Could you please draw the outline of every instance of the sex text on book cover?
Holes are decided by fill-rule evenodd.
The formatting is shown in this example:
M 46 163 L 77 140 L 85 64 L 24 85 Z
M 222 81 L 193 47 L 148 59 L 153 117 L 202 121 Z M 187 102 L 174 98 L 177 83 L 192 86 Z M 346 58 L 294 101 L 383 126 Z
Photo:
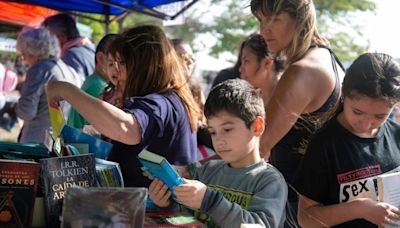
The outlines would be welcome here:
M 31 227 L 33 216 L 33 212 L 39 177 L 40 167 L 39 163 L 19 160 L 6 160 L 0 159 L 0 227 Z
M 46 159 L 41 159 L 40 161 L 42 169 L 42 187 L 44 195 L 46 218 L 46 223 L 47 227 L 58 227 L 60 223 L 59 219 L 62 209 L 62 204 L 66 190 L 70 187 L 75 186 L 83 187 L 84 188 L 96 186 L 95 156 L 91 153 L 86 155 L 72 156 L 58 157 Z

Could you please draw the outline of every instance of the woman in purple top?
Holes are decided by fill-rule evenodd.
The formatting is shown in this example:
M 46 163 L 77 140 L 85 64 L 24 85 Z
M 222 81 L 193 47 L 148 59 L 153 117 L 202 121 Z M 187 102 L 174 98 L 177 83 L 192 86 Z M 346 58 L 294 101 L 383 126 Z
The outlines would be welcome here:
M 125 183 L 125 186 L 146 187 L 150 184 L 149 180 L 142 175 L 137 155 L 144 148 L 166 157 L 169 162 L 175 165 L 185 165 L 195 160 L 196 146 L 196 137 L 195 133 L 199 110 L 190 90 L 177 56 L 164 33 L 159 27 L 147 25 L 132 28 L 119 35 L 109 46 L 109 55 L 114 60 L 112 65 L 119 73 L 119 83 L 124 89 L 123 98 L 124 102 L 122 110 L 106 102 L 87 95 L 71 84 L 65 83 L 48 83 L 47 88 L 48 101 L 55 102 L 64 99 L 68 102 L 102 134 L 114 140 L 113 149 L 109 155 L 109 159 L 120 163 Z

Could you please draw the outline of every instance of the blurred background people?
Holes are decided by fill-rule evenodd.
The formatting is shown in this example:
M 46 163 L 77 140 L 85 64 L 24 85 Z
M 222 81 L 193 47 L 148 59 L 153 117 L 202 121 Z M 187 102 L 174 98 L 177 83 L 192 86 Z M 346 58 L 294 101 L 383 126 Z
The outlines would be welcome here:
M 61 51 L 61 57 L 66 64 L 74 68 L 75 70 L 81 78 L 81 85 L 85 79 L 94 72 L 95 66 L 95 47 L 93 43 L 87 38 L 81 37 L 77 27 L 75 19 L 70 15 L 65 13 L 61 13 L 49 17 L 44 20 L 43 25 L 46 28 L 53 34 L 58 38 Z
M 262 95 L 263 100 L 265 105 L 268 103 L 277 84 L 283 72 L 285 63 L 283 59 L 275 57 L 275 59 L 272 55 L 268 50 L 267 44 L 265 43 L 264 39 L 261 35 L 257 34 L 253 34 L 248 37 L 242 44 L 241 58 L 241 65 L 239 69 L 241 78 L 247 81 L 255 87 L 261 89 Z
M 195 69 L 195 64 L 196 64 L 194 56 L 193 51 L 189 43 L 179 38 L 176 38 L 171 40 L 173 46 L 185 69 L 185 74 L 190 87 L 190 89 L 195 100 L 198 105 L 201 112 L 199 116 L 198 124 L 197 129 L 197 140 L 198 156 L 197 160 L 201 161 L 202 160 L 209 158 L 215 155 L 212 142 L 211 137 L 206 128 L 206 119 L 204 113 L 205 95 L 203 90 L 201 84 L 200 80 L 196 78 L 193 74 Z
M 26 79 L 20 91 L 20 97 L 16 106 L 16 113 L 24 122 L 19 138 L 19 142 L 26 143 L 26 142 L 43 143 L 45 138 L 45 132 L 50 126 L 47 98 L 44 89 L 44 85 L 50 81 L 67 81 L 76 84 L 80 79 L 76 72 L 70 67 L 63 62 L 60 58 L 60 49 L 58 41 L 56 37 L 43 28 L 28 28 L 21 31 L 18 37 L 16 47 L 23 59 L 29 66 L 29 68 L 26 74 Z M 70 109 L 70 105 L 61 101 L 60 105 L 62 108 L 65 118 L 67 117 Z
M 81 89 L 90 95 L 95 97 L 99 97 L 104 91 L 104 90 L 108 85 L 109 81 L 107 61 L 107 50 L 110 43 L 114 40 L 117 35 L 115 34 L 108 34 L 102 38 L 99 42 L 96 48 L 95 60 L 96 66 L 93 74 L 86 78 L 84 82 L 81 87 Z M 82 129 L 84 125 L 88 125 L 88 121 L 83 117 L 73 108 L 72 108 L 69 114 L 68 121 L 68 125 L 69 125 L 75 128 Z

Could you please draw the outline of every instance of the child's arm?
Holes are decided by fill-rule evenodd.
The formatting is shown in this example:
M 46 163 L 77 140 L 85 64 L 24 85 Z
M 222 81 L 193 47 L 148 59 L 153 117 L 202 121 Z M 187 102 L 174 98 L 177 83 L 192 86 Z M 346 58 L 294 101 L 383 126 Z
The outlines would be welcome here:
M 298 221 L 302 227 L 329 227 L 357 219 L 364 219 L 381 227 L 389 224 L 392 225 L 396 225 L 396 221 L 398 221 L 400 217 L 400 209 L 386 203 L 379 202 L 366 198 L 361 198 L 347 203 L 325 206 L 302 195 L 299 198 L 298 217 Z
M 161 180 L 157 179 L 156 179 L 152 181 L 149 187 L 149 196 L 153 202 L 155 204 L 159 207 L 166 207 L 170 206 L 171 202 L 170 198 L 172 194 L 168 189 L 167 185 L 164 184 Z
M 198 181 L 189 180 L 185 180 L 185 184 L 174 188 L 174 190 L 179 202 L 192 208 L 198 208 L 210 216 L 220 227 L 240 227 L 241 223 L 261 224 L 267 227 L 279 227 L 279 226 L 283 220 L 287 195 L 287 186 L 282 176 L 275 175 L 271 175 L 266 178 L 259 178 L 260 186 L 259 188 L 248 202 L 246 209 L 243 209 L 238 203 L 233 203 L 224 197 L 224 193 L 215 191 Z
M 184 178 L 185 183 L 179 186 L 175 186 L 174 189 L 175 194 L 178 202 L 191 208 L 195 209 L 199 209 L 201 206 L 205 193 L 207 189 L 207 186 L 201 182 L 196 180 L 189 180 Z

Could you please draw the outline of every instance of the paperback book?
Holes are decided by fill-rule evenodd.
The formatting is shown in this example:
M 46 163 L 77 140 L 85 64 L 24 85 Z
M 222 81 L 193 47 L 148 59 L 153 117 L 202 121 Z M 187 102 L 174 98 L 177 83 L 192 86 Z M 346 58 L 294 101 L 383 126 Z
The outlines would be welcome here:
M 388 173 L 377 176 L 378 199 L 381 202 L 385 202 L 390 204 L 398 208 L 400 208 L 400 172 L 396 172 L 392 173 Z M 388 225 L 384 227 L 388 228 L 391 228 L 400 227 L 400 221 L 399 221 L 398 226 L 394 226 Z
M 0 159 L 0 227 L 31 227 L 35 203 L 35 199 L 37 191 L 39 178 L 40 167 L 39 163 L 28 161 L 8 160 Z
M 88 146 L 88 152 L 94 154 L 95 154 L 96 158 L 106 159 L 112 147 L 112 144 L 107 142 L 103 140 L 98 137 L 87 134 L 77 129 L 67 125 L 64 125 L 64 126 L 61 132 L 61 136 L 63 140 L 64 144 L 71 144 L 69 145 L 78 144 L 87 144 Z
M 46 227 L 59 227 L 59 217 L 61 213 L 63 198 L 64 200 L 65 191 L 69 188 L 74 186 L 85 187 L 83 188 L 96 186 L 95 158 L 93 154 L 87 154 L 89 155 L 68 156 L 43 159 L 40 160 L 41 165 L 42 183 L 42 188 L 44 196 L 44 200 L 46 217 Z
M 96 175 L 99 188 L 100 187 L 124 187 L 124 184 L 121 170 L 119 164 L 119 163 L 96 158 Z
M 147 197 L 147 188 L 88 188 L 72 187 L 67 190 L 64 200 L 64 205 L 62 215 L 62 227 L 66 228 L 79 227 L 119 227 L 130 228 L 143 227 L 145 212 L 145 201 Z
M 173 192 L 173 187 L 178 186 L 184 183 L 183 180 L 173 166 L 167 161 L 165 157 L 159 155 L 146 150 L 142 150 L 138 155 L 139 160 L 143 166 L 143 170 L 147 176 L 151 179 L 157 178 L 161 180 L 168 186 L 169 190 Z

